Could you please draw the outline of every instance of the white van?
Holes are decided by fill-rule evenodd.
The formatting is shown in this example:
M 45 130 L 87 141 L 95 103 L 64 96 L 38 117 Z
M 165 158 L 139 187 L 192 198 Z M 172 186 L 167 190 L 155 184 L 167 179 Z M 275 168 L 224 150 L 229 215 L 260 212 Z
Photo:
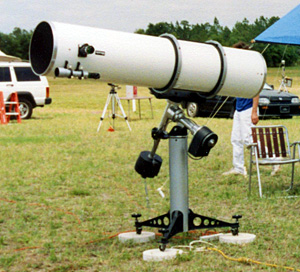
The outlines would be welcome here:
M 3 93 L 5 101 L 9 100 L 12 92 L 17 92 L 19 100 L 21 117 L 23 119 L 29 119 L 32 114 L 33 108 L 38 107 L 43 107 L 44 105 L 51 104 L 52 100 L 49 96 L 49 85 L 46 76 L 38 76 L 34 74 L 29 63 L 25 62 L 0 62 L 0 89 Z

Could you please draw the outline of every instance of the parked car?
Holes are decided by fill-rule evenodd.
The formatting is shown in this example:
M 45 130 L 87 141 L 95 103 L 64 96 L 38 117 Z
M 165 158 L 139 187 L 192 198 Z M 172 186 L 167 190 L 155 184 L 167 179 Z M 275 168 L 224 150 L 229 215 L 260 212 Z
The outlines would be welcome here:
M 38 76 L 34 74 L 29 63 L 25 62 L 0 62 L 0 91 L 2 91 L 4 96 L 4 100 L 6 101 L 10 99 L 11 93 L 17 92 L 20 106 L 21 119 L 27 119 L 31 118 L 34 107 L 42 107 L 45 105 L 51 104 L 52 100 L 49 96 L 50 95 L 48 82 L 46 76 Z
M 259 96 L 259 115 L 260 119 L 277 118 L 291 118 L 294 116 L 300 116 L 300 101 L 298 96 L 288 92 L 279 92 L 278 90 L 274 90 L 273 86 L 265 83 L 264 87 Z M 217 95 L 217 96 L 207 99 L 203 99 L 199 102 L 188 102 L 185 106 L 187 111 L 187 115 L 191 117 L 207 117 L 212 116 L 216 113 L 215 117 L 232 118 L 234 113 L 235 107 L 235 97 L 226 97 Z M 218 112 L 218 108 L 222 105 L 221 109 Z
M 260 94 L 259 99 L 259 114 L 260 118 L 264 119 L 271 118 L 291 118 L 294 116 L 300 116 L 300 101 L 298 96 L 293 94 L 289 92 L 279 92 L 278 90 L 274 90 L 273 87 L 269 85 L 266 85 Z
M 215 117 L 232 118 L 235 110 L 235 102 L 236 98 L 232 97 L 220 96 L 214 96 L 216 97 L 205 99 L 201 99 L 201 102 L 188 102 L 186 105 L 187 115 L 191 117 L 207 117 L 215 115 Z M 222 105 L 220 109 L 218 108 Z

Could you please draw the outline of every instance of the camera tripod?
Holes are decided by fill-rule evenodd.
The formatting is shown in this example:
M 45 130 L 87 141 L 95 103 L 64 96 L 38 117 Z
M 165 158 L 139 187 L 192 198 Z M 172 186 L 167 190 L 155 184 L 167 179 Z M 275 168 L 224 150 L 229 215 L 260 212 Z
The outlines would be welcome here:
M 118 89 L 122 88 L 117 85 L 110 83 L 107 84 L 112 87 L 111 88 L 111 89 L 106 102 L 98 127 L 97 132 L 99 132 L 102 122 L 104 119 L 108 106 L 111 100 L 112 106 L 112 116 L 111 114 L 113 121 L 113 129 L 114 127 L 114 119 L 117 117 L 115 116 L 123 117 L 127 124 L 130 131 L 131 131 L 131 128 L 128 121 L 127 117 L 120 101 L 120 99 L 116 91 L 116 89 Z M 121 110 L 123 116 L 117 115 L 115 111 L 116 106 L 116 102 L 117 104 Z

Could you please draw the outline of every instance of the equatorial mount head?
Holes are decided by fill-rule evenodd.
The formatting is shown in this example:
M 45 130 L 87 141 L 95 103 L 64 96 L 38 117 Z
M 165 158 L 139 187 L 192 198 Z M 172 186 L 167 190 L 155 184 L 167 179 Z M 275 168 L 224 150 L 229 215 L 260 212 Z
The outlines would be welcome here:
M 182 109 L 175 104 L 172 104 L 168 109 L 168 113 L 172 121 L 177 122 L 190 131 L 193 136 L 192 140 L 189 147 L 188 151 L 191 155 L 195 157 L 199 157 L 208 156 L 211 149 L 217 144 L 218 136 L 206 126 L 200 126 L 190 119 L 186 117 Z

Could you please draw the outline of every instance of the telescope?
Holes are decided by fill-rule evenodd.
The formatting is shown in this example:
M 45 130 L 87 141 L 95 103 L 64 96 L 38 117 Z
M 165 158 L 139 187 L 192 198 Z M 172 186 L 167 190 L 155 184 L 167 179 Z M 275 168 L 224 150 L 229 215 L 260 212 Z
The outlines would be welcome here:
M 158 175 L 163 160 L 156 153 L 160 141 L 168 139 L 169 143 L 170 203 L 170 209 L 168 213 L 143 221 L 139 221 L 140 214 L 134 214 L 136 231 L 137 235 L 141 234 L 143 226 L 160 228 L 162 235 L 160 250 L 164 251 L 169 239 L 177 233 L 197 229 L 223 227 L 230 227 L 233 235 L 238 235 L 239 221 L 240 215 L 233 215 L 236 222 L 230 223 L 194 213 L 188 206 L 188 180 L 187 153 L 196 158 L 206 157 L 216 144 L 218 139 L 217 135 L 205 126 L 199 126 L 191 120 L 185 117 L 183 110 L 179 107 L 179 103 L 186 101 L 196 102 L 216 95 L 252 98 L 259 94 L 265 82 L 267 69 L 265 61 L 261 54 L 254 51 L 224 47 L 216 41 L 208 41 L 204 43 L 177 40 L 173 35 L 164 34 L 159 37 L 128 33 L 54 22 L 47 22 L 43 21 L 37 26 L 33 34 L 30 46 L 30 60 L 33 71 L 38 75 L 85 79 L 90 78 L 109 83 L 114 83 L 147 87 L 156 98 L 168 100 L 160 125 L 152 130 L 152 136 L 154 143 L 151 151 L 143 151 L 136 162 L 135 169 L 143 178 L 153 178 Z M 177 124 L 167 133 L 167 125 L 173 121 Z M 188 131 L 193 137 L 188 148 L 187 146 Z
M 39 75 L 49 75 L 60 77 L 94 78 L 104 82 L 148 87 L 156 97 L 177 100 L 194 100 L 200 97 L 212 97 L 216 95 L 253 98 L 260 92 L 264 84 L 267 70 L 265 61 L 261 54 L 254 51 L 224 47 L 214 40 L 203 43 L 178 40 L 172 35 L 164 34 L 159 37 L 115 31 L 62 23 L 45 21 L 38 24 L 33 34 L 30 46 L 30 61 L 34 72 Z

